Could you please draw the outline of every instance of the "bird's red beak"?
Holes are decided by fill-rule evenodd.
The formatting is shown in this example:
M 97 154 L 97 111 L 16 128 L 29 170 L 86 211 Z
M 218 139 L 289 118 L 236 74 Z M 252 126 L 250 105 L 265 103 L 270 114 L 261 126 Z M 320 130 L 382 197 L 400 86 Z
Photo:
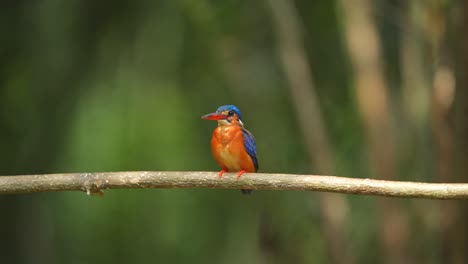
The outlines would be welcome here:
M 212 113 L 202 116 L 202 119 L 211 120 L 220 120 L 225 119 L 225 116 L 221 114 L 215 113 Z

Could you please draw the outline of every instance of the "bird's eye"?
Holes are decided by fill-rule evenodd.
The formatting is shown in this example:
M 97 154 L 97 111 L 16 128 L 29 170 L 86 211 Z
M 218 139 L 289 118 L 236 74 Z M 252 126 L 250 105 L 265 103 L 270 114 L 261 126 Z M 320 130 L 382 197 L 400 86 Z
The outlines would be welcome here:
M 232 110 L 228 112 L 228 116 L 233 116 L 234 114 L 234 110 L 233 112 Z

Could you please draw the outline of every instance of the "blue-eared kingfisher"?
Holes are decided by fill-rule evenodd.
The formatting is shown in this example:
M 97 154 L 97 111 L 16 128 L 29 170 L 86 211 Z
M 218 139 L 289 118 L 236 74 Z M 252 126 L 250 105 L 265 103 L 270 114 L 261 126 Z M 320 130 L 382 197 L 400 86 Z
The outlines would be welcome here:
M 242 121 L 241 120 L 242 116 L 239 108 L 233 105 L 225 105 L 220 107 L 213 113 L 202 116 L 203 119 L 210 120 L 218 120 L 218 126 L 213 132 L 211 142 L 211 148 L 213 156 L 221 168 L 219 175 L 220 179 L 225 172 L 238 172 L 237 177 L 239 179 L 244 172 L 257 172 L 258 166 L 256 147 L 255 139 L 249 131 L 245 129 Z M 242 193 L 247 194 L 251 193 L 253 190 L 244 190 L 243 188 Z

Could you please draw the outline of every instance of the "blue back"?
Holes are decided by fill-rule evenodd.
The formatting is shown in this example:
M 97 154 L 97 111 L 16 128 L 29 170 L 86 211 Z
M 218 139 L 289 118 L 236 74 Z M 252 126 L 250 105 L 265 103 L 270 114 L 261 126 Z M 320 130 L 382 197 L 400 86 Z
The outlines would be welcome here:
M 248 130 L 244 129 L 242 129 L 244 141 L 244 146 L 248 154 L 251 158 L 254 164 L 255 170 L 256 172 L 258 169 L 258 163 L 256 155 L 257 155 L 256 149 L 256 145 L 255 140 L 253 136 Z

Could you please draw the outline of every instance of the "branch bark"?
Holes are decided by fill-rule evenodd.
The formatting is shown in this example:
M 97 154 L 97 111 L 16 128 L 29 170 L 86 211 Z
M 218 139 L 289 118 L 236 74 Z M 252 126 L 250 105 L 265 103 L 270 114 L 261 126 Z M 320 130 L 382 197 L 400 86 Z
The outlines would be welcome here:
M 98 194 L 107 189 L 173 188 L 201 188 L 234 189 L 277 190 L 289 190 L 332 192 L 336 193 L 396 197 L 438 199 L 468 199 L 468 183 L 429 183 L 394 181 L 315 175 L 252 173 L 246 173 L 240 179 L 236 179 L 236 173 L 226 173 L 221 180 L 217 172 L 163 171 L 136 171 L 132 172 L 112 172 L 78 173 L 4 176 L 0 176 L 0 194 L 13 194 L 43 192 L 74 191 L 84 191 L 90 194 Z

